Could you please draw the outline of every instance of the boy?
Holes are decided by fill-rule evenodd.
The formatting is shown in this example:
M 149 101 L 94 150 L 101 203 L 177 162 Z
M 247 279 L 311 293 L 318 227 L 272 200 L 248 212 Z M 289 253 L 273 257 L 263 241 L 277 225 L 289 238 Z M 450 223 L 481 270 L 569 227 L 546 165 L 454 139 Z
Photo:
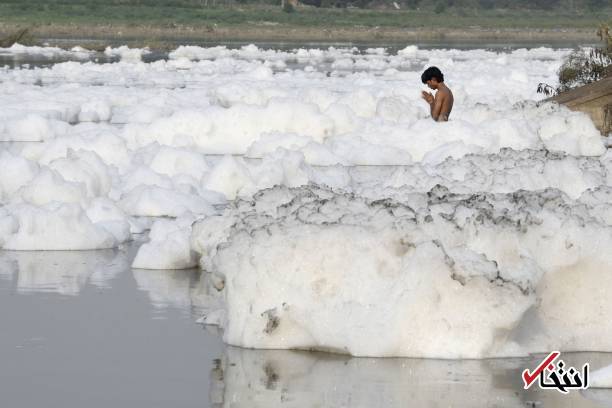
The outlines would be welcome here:
M 430 112 L 433 120 L 438 121 L 448 121 L 453 105 L 454 100 L 452 92 L 444 83 L 444 76 L 440 70 L 436 67 L 428 67 L 423 73 L 421 77 L 423 84 L 427 84 L 430 89 L 437 91 L 435 96 L 430 92 L 422 91 L 422 97 L 430 106 Z

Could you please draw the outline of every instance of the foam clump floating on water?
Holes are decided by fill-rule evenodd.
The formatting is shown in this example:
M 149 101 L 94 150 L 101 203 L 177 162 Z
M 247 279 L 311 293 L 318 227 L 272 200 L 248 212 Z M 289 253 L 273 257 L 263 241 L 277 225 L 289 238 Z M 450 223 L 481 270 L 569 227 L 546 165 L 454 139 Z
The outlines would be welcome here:
M 494 193 L 509 193 L 521 190 L 535 191 L 555 187 L 572 198 L 577 198 L 591 189 L 609 185 L 611 173 L 605 167 L 606 163 L 611 164 L 596 157 L 582 157 L 538 150 L 521 150 L 503 149 L 497 154 L 470 154 L 460 158 L 447 158 L 442 163 L 432 164 L 423 162 L 405 166 L 392 166 L 368 170 L 364 168 L 356 167 L 345 173 L 353 180 L 353 189 L 361 194 L 373 198 L 381 195 L 381 187 L 384 193 L 403 201 L 405 195 L 414 192 L 427 192 L 438 184 L 452 187 L 453 192 L 470 193 L 485 190 Z M 330 172 L 322 170 L 320 174 L 314 176 L 311 180 L 341 188 L 344 184 L 330 181 L 325 174 Z
M 187 216 L 186 218 L 180 218 L 175 221 L 163 219 L 157 220 L 152 226 L 149 235 L 150 241 L 142 245 L 132 264 L 132 268 L 149 269 L 184 269 L 196 267 L 199 263 L 195 253 L 191 248 L 190 242 L 192 218 Z
M 128 242 L 131 238 L 132 228 L 126 214 L 111 200 L 105 197 L 99 197 L 92 200 L 89 204 L 86 210 L 87 217 L 95 224 L 101 226 L 113 235 L 118 243 Z
M 3 125 L 3 132 L 0 133 L 0 141 L 36 142 L 52 139 L 66 133 L 67 125 L 65 122 L 54 119 L 46 118 L 36 114 L 28 114 L 22 117 L 10 118 Z
M 133 62 L 137 62 L 142 61 L 143 56 L 150 53 L 150 50 L 147 48 L 142 49 L 140 48 L 131 48 L 124 45 L 117 48 L 107 47 L 104 52 L 105 55 L 109 57 L 119 57 L 122 61 Z
M 15 155 L 7 151 L 2 151 L 0 154 L 0 197 L 3 203 L 7 201 L 22 187 L 30 183 L 39 172 L 39 167 L 37 163 L 28 160 L 18 155 Z
M 227 199 L 233 200 L 237 197 L 249 196 L 264 188 L 268 188 L 277 185 L 284 185 L 292 187 L 307 184 L 310 179 L 310 167 L 304 163 L 304 156 L 300 153 L 278 149 L 264 158 L 259 164 L 249 164 L 241 158 L 235 158 L 231 156 L 224 156 L 203 179 L 203 184 L 206 189 L 223 193 Z
M 293 189 L 275 188 L 259 192 L 252 201 L 237 201 L 222 218 L 213 217 L 194 224 L 193 245 L 202 255 L 202 267 L 214 273 L 222 285 L 224 340 L 233 345 L 260 348 L 290 348 L 328 350 L 362 356 L 394 356 L 460 358 L 476 358 L 514 355 L 541 351 L 551 347 L 596 351 L 609 346 L 595 333 L 612 332 L 612 325 L 601 325 L 606 313 L 606 291 L 612 288 L 612 279 L 595 279 L 595 271 L 610 270 L 612 259 L 602 250 L 612 243 L 612 228 L 596 218 L 585 222 L 585 209 L 553 190 L 531 193 L 456 195 L 441 187 L 424 194 L 413 194 L 401 202 L 390 199 L 369 200 L 312 186 Z M 568 314 L 562 324 L 579 326 L 592 336 L 554 335 L 561 314 L 559 302 L 568 310 L 585 302 L 599 307 L 590 309 L 590 317 Z M 572 300 L 560 295 L 575 288 L 573 274 L 584 273 L 583 288 Z M 544 323 L 532 326 L 538 316 Z M 523 338 L 525 331 L 531 331 L 528 339 Z
M 321 114 L 317 106 L 296 101 L 271 100 L 264 106 L 240 104 L 223 109 L 212 107 L 200 112 L 178 112 L 167 118 L 161 118 L 145 126 L 132 126 L 126 129 L 126 134 L 135 145 L 143 146 L 154 141 L 164 145 L 184 147 L 195 147 L 202 152 L 210 154 L 221 154 L 226 153 L 243 154 L 249 146 L 264 134 L 274 132 L 305 134 L 315 141 L 321 141 L 332 132 L 333 122 L 327 117 Z
M 47 168 L 43 168 L 31 182 L 20 190 L 20 196 L 22 200 L 31 204 L 40 206 L 54 202 L 79 204 L 84 203 L 86 192 L 85 185 L 78 183 L 74 183 L 66 180 L 56 172 Z
M 9 228 L 4 227 L 0 238 L 3 249 L 10 250 L 76 250 L 114 248 L 118 244 L 112 233 L 102 226 L 93 223 L 79 205 L 53 202 L 48 204 L 37 206 L 26 204 L 7 209 L 11 213 L 3 215 L 1 223 L 5 227 L 8 223 Z
M 177 217 L 187 213 L 212 213 L 213 211 L 210 203 L 205 199 L 193 193 L 185 193 L 171 189 L 154 186 L 144 186 L 140 185 L 122 196 L 120 203 L 121 208 L 127 213 L 131 215 L 138 216 L 159 217 L 164 216 Z
M 87 50 L 81 47 L 74 47 L 70 50 L 66 50 L 57 47 L 43 46 L 27 46 L 17 43 L 16 43 L 11 46 L 6 48 L 0 48 L 0 55 L 11 55 L 15 56 L 34 55 L 41 56 L 49 59 L 58 58 L 67 58 L 67 57 L 85 60 L 91 57 L 94 51 Z

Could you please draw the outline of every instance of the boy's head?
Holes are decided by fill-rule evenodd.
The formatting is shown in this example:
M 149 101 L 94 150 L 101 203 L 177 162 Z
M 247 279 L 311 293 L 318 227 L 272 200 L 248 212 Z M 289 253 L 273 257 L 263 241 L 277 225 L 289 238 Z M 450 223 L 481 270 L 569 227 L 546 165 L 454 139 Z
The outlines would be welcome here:
M 422 83 L 427 85 L 430 89 L 438 89 L 438 84 L 444 82 L 444 76 L 440 70 L 437 67 L 433 66 L 426 69 L 421 76 Z

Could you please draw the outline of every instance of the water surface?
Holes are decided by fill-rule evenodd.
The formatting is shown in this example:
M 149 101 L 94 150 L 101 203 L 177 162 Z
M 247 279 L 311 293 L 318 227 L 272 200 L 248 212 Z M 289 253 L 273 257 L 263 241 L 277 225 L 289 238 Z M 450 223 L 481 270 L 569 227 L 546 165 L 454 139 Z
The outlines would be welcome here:
M 450 49 L 467 50 L 482 49 L 500 52 L 510 52 L 514 50 L 524 48 L 529 49 L 543 47 L 558 49 L 599 46 L 599 42 L 561 41 L 533 41 L 509 42 L 492 40 L 488 41 L 429 41 L 410 43 L 400 42 L 355 42 L 266 42 L 256 41 L 252 42 L 238 41 L 211 42 L 187 39 L 178 41 L 167 41 L 169 48 L 177 48 L 182 45 L 191 45 L 205 47 L 225 46 L 230 49 L 237 49 L 253 43 L 261 49 L 273 49 L 279 51 L 290 51 L 301 48 L 307 49 L 312 48 L 326 49 L 330 47 L 341 48 L 354 48 L 360 53 L 365 53 L 368 48 L 385 48 L 388 54 L 393 55 L 408 45 L 416 45 L 421 49 Z M 14 55 L 0 52 L 0 67 L 5 66 L 12 68 L 20 67 L 24 68 L 49 67 L 57 63 L 72 61 L 86 62 L 86 60 L 68 56 L 47 56 L 38 54 L 22 54 Z M 107 46 L 116 47 L 126 45 L 139 48 L 146 39 L 130 39 L 126 40 L 108 39 L 62 38 L 41 39 L 42 43 L 67 49 L 85 44 L 90 47 L 95 46 L 98 50 Z M 143 61 L 148 63 L 168 59 L 169 50 L 151 49 L 150 53 L 143 55 Z M 121 60 L 118 56 L 108 56 L 99 51 L 92 54 L 88 60 L 97 63 L 111 63 Z M 302 69 L 302 65 L 289 63 L 288 67 L 295 69 Z
M 208 275 L 198 270 L 176 271 L 131 270 L 130 266 L 138 241 L 119 250 L 47 252 L 0 252 L 0 394 L 5 405 L 19 407 L 100 407 L 119 406 L 142 407 L 403 407 L 407 405 L 434 407 L 522 407 L 526 406 L 579 407 L 612 406 L 612 390 L 589 390 L 564 396 L 553 390 L 522 390 L 520 372 L 525 368 L 534 368 L 540 358 L 453 361 L 416 359 L 366 359 L 322 353 L 264 350 L 246 350 L 224 346 L 218 334 L 195 323 L 208 299 L 203 281 Z M 612 362 L 612 354 L 578 353 L 562 355 L 565 361 L 577 367 L 589 361 L 595 369 Z

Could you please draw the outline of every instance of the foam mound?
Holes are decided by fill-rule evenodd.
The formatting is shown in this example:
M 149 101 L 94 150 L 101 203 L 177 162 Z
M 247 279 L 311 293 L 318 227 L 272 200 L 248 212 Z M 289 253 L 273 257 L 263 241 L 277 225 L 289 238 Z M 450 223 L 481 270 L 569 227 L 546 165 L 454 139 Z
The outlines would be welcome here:
M 476 358 L 514 355 L 540 351 L 552 346 L 562 349 L 599 350 L 611 348 L 606 339 L 596 334 L 612 333 L 612 325 L 601 325 L 607 309 L 604 292 L 612 287 L 612 280 L 600 271 L 610 270 L 612 259 L 602 250 L 612 243 L 612 228 L 556 190 L 502 194 L 454 194 L 439 186 L 424 194 L 414 193 L 401 202 L 391 199 L 371 200 L 314 186 L 291 189 L 278 187 L 257 193 L 252 201 L 237 201 L 222 217 L 205 219 L 194 225 L 194 246 L 202 255 L 202 266 L 216 275 L 225 306 L 222 312 L 212 312 L 213 319 L 224 328 L 224 338 L 229 344 L 259 348 L 291 348 L 335 351 L 360 356 L 396 356 L 458 358 Z M 554 334 L 564 313 L 584 302 L 599 306 L 591 310 L 567 315 L 563 325 L 581 327 L 582 336 Z M 529 327 L 530 337 L 524 340 L 525 325 L 541 319 L 540 328 Z M 582 286 L 577 290 L 574 275 L 580 273 Z

